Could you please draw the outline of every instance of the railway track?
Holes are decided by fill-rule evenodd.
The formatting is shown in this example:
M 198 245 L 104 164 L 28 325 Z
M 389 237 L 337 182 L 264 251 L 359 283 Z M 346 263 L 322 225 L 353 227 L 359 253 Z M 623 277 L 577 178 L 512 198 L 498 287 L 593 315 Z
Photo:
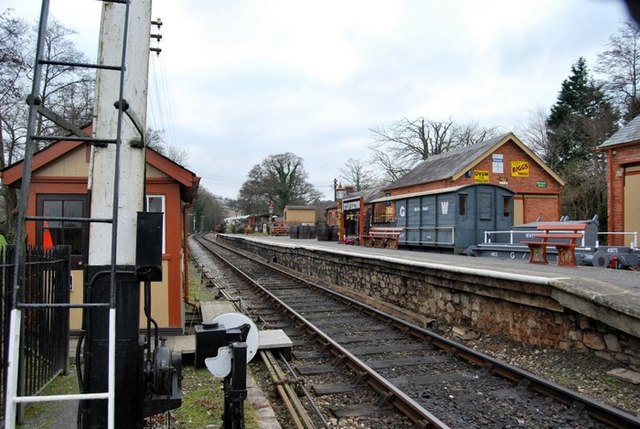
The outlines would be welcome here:
M 573 428 L 640 428 L 640 419 L 569 390 L 424 329 L 383 313 L 277 268 L 274 264 L 238 253 L 201 236 L 196 240 L 216 258 L 216 264 L 225 264 L 225 285 L 218 284 L 240 298 L 245 311 L 264 329 L 283 329 L 294 342 L 293 357 L 289 363 L 310 394 L 308 400 L 318 412 L 317 427 L 333 427 L 329 422 L 351 422 L 353 427 L 388 428 L 420 427 L 439 428 L 513 427 L 524 428 L 562 427 Z

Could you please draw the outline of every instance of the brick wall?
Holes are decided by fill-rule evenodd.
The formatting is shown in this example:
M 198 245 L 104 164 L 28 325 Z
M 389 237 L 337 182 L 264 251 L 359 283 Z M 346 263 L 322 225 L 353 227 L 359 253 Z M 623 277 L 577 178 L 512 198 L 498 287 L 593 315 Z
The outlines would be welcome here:
M 623 198 L 624 192 L 624 165 L 640 164 L 640 143 L 616 147 L 607 149 L 608 175 L 608 231 L 617 232 L 624 231 L 624 202 Z M 612 236 L 610 239 L 612 245 L 623 245 L 623 236 Z
M 523 196 L 523 207 L 524 223 L 528 223 L 533 222 L 539 219 L 545 221 L 550 221 L 559 220 L 560 216 L 559 197 L 556 195 L 527 194 Z

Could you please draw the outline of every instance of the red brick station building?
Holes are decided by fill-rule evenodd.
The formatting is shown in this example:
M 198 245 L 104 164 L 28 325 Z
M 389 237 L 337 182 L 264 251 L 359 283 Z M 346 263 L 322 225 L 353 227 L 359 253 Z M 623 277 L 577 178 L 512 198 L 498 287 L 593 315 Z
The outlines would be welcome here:
M 608 223 L 607 230 L 611 232 L 635 232 L 640 235 L 640 116 L 637 116 L 598 147 L 598 150 L 605 153 L 607 157 L 608 207 Z M 630 235 L 612 235 L 609 241 L 614 245 L 630 245 L 632 240 L 638 239 Z M 636 241 L 634 246 L 638 247 L 640 243 Z

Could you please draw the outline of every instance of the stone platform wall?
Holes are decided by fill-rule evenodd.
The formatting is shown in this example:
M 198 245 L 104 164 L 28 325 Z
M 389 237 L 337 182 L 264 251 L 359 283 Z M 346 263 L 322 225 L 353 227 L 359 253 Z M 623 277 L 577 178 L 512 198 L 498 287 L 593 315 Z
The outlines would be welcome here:
M 338 254 L 302 248 L 272 246 L 268 243 L 245 240 L 231 236 L 218 236 L 218 240 L 224 240 L 227 244 L 255 254 L 330 287 L 334 285 L 353 293 L 401 308 L 414 315 L 513 339 L 538 346 L 574 350 L 591 349 L 604 358 L 618 361 L 635 370 L 640 370 L 640 339 L 562 306 L 553 297 L 553 286 L 501 279 L 486 275 L 462 273 L 454 267 L 438 269 L 421 266 L 376 260 L 354 255 Z

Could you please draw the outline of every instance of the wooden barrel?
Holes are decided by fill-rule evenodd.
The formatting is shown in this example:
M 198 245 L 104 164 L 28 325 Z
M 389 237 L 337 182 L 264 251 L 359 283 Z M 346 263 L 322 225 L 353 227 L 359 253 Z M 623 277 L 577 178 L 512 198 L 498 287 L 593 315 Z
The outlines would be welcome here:
M 309 239 L 310 237 L 310 226 L 308 225 L 301 225 L 299 228 L 299 238 L 302 239 Z
M 293 239 L 298 239 L 299 237 L 299 230 L 300 230 L 299 226 L 293 226 L 293 225 L 289 227 L 289 237 Z
M 338 241 L 338 226 L 336 225 L 332 225 L 330 228 L 330 241 Z
M 325 223 L 319 223 L 316 228 L 316 232 L 317 240 L 320 241 L 329 241 L 330 239 L 330 230 L 329 226 Z

